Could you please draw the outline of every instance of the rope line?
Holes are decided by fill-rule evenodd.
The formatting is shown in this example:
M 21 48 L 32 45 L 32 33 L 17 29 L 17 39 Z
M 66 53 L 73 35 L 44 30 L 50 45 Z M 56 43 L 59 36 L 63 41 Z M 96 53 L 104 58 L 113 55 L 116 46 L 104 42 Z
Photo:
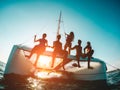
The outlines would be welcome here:
M 120 70 L 120 68 L 117 67 L 110 64 L 106 62 L 105 61 L 106 64 L 116 69 Z
M 23 45 L 33 38 L 35 36 L 32 36 L 30 37 L 22 43 L 18 44 L 21 46 Z M 37 35 L 43 30 L 44 30 L 47 25 L 46 23 L 40 30 L 41 31 L 36 32 L 37 34 L 35 35 Z
M 75 74 L 78 75 L 98 75 L 106 73 L 104 72 L 100 72 L 102 73 L 98 73 L 88 74 Z

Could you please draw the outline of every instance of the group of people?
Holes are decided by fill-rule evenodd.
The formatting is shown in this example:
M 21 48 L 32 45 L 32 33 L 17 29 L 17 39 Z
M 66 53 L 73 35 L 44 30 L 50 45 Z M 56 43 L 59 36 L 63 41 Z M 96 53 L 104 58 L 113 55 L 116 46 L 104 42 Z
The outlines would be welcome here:
M 93 50 L 90 42 L 88 40 L 86 47 L 84 49 L 84 53 L 82 53 L 82 46 L 81 45 L 82 41 L 80 40 L 78 40 L 78 45 L 75 45 L 75 46 L 71 48 L 71 50 L 76 49 L 76 58 L 78 62 L 78 67 L 82 67 L 80 65 L 80 57 L 84 58 L 87 57 L 88 57 L 88 68 L 91 69 L 93 68 L 91 67 L 90 66 L 90 61 L 92 56 L 94 52 L 94 50 Z
M 39 44 L 34 46 L 34 47 L 31 52 L 28 58 L 32 58 L 31 57 L 35 52 L 37 55 L 37 59 L 36 57 L 35 65 L 37 65 L 38 59 L 41 54 L 45 51 L 46 47 L 50 47 L 53 48 L 52 58 L 52 62 L 51 67 L 54 67 L 54 63 L 56 56 L 56 55 L 60 54 L 63 58 L 63 62 L 62 66 L 65 71 L 64 64 L 64 62 L 67 58 L 68 54 L 70 54 L 70 51 L 74 49 L 76 49 L 76 58 L 78 63 L 78 67 L 82 67 L 80 65 L 80 57 L 88 57 L 88 68 L 92 68 L 90 66 L 90 60 L 94 52 L 94 51 L 91 46 L 91 43 L 89 42 L 87 42 L 87 44 L 85 48 L 84 49 L 84 53 L 82 53 L 82 47 L 81 45 L 82 41 L 80 40 L 78 40 L 78 45 L 74 45 L 76 46 L 72 47 L 72 42 L 74 39 L 74 34 L 75 33 L 71 32 L 68 34 L 65 33 L 66 37 L 66 42 L 64 46 L 64 49 L 62 49 L 62 43 L 60 42 L 61 36 L 62 35 L 57 35 L 57 40 L 53 42 L 53 46 L 48 46 L 48 42 L 46 38 L 47 36 L 46 32 L 45 34 L 44 32 L 41 39 L 36 39 L 36 35 L 35 34 L 34 41 L 35 42 L 39 42 Z M 67 49 L 68 47 L 68 51 Z

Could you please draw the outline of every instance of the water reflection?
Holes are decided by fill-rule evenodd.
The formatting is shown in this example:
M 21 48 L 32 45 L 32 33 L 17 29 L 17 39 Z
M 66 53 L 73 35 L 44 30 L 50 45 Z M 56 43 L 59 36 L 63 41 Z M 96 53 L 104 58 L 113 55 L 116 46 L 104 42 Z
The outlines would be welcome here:
M 30 78 L 27 79 L 29 83 L 28 82 L 29 88 L 31 88 L 33 90 L 47 90 L 45 88 L 46 82 L 45 84 L 42 80 L 38 79 L 35 79 L 30 77 Z

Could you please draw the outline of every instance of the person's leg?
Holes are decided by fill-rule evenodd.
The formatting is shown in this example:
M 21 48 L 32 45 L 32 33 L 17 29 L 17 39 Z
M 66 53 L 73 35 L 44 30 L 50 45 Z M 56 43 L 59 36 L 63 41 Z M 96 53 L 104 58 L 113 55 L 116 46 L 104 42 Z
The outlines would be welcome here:
M 31 51 L 29 57 L 28 55 L 28 59 L 30 59 L 34 52 L 35 54 L 36 52 L 36 45 Z
M 88 69 L 92 69 L 94 68 L 90 66 L 91 57 L 88 57 Z
M 65 52 L 67 48 L 67 43 L 65 43 L 64 48 Z
M 64 63 L 65 65 L 65 60 L 67 59 L 68 53 L 68 52 L 64 50 L 62 51 L 61 52 L 62 56 L 63 54 L 63 59 L 62 66 L 65 71 Z
M 89 69 L 93 69 L 90 65 L 91 58 L 94 52 L 94 50 L 91 50 L 88 55 L 88 67 Z
M 36 59 L 34 65 L 35 66 L 37 67 L 37 63 L 40 55 L 38 54 L 37 53 Z
M 54 61 L 56 56 L 56 52 L 53 52 L 52 59 L 51 68 L 55 67 L 54 66 Z
M 32 51 L 31 50 L 29 57 L 28 55 L 28 59 L 30 59 L 34 52 Z
M 88 57 L 88 68 L 90 68 L 90 57 Z
M 43 54 L 43 53 L 45 49 L 43 48 L 39 48 L 41 47 L 37 48 L 36 53 L 37 54 L 35 64 L 33 65 L 37 66 L 37 63 L 41 54 Z
M 91 50 L 90 54 L 91 58 L 94 53 L 94 50 Z
M 69 56 L 70 54 L 72 43 L 69 43 L 68 48 L 69 46 L 68 51 Z
M 78 63 L 78 67 L 82 67 L 80 65 L 80 59 L 79 61 L 80 57 L 78 54 L 76 57 Z

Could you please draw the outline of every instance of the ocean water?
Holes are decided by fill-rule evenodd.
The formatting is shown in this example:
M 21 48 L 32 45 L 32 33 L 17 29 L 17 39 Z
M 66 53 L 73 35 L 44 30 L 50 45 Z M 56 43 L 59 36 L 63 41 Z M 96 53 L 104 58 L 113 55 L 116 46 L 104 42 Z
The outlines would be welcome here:
M 3 73 L 5 68 L 5 63 L 0 62 L 0 90 L 120 90 L 120 70 L 115 70 L 108 72 L 107 73 L 107 84 L 102 83 L 95 81 L 97 82 L 81 82 L 83 81 L 79 82 L 71 81 L 59 80 L 53 79 L 55 80 L 43 80 L 32 77 L 24 77 L 12 75 L 6 79 L 3 77 Z

